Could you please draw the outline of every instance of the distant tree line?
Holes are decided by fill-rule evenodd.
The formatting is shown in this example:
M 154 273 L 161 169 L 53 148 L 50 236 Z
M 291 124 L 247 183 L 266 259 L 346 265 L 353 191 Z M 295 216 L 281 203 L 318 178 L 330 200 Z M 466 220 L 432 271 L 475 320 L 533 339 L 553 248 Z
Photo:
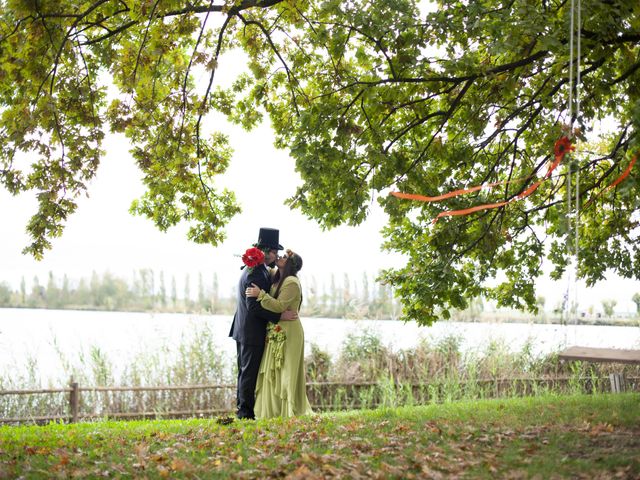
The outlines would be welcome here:
M 225 293 L 221 293 L 217 273 L 207 281 L 200 272 L 193 280 L 188 273 L 179 285 L 174 275 L 166 279 L 163 271 L 156 273 L 151 268 L 134 271 L 132 280 L 127 281 L 108 272 L 100 274 L 93 272 L 90 278 L 82 278 L 78 281 L 71 281 L 66 274 L 59 278 L 51 272 L 44 283 L 36 275 L 28 286 L 23 276 L 18 289 L 5 282 L 0 282 L 0 307 L 27 308 L 106 310 L 111 311 L 149 311 L 175 313 L 194 313 L 233 314 L 236 307 L 236 293 L 234 288 Z M 378 284 L 365 273 L 360 282 L 354 281 L 345 273 L 342 282 L 336 282 L 335 276 L 331 275 L 329 283 L 319 285 L 315 278 L 305 279 L 304 284 L 302 314 L 306 316 L 338 318 L 366 318 L 370 319 L 395 318 L 399 315 L 399 307 L 389 286 Z
M 302 310 L 304 315 L 316 317 L 365 319 L 395 319 L 399 316 L 401 307 L 394 297 L 393 291 L 389 285 L 376 282 L 363 272 L 360 283 L 351 279 L 348 274 L 344 275 L 341 283 L 336 280 L 335 275 L 331 274 L 329 284 L 318 285 L 314 276 L 303 283 L 303 303 Z

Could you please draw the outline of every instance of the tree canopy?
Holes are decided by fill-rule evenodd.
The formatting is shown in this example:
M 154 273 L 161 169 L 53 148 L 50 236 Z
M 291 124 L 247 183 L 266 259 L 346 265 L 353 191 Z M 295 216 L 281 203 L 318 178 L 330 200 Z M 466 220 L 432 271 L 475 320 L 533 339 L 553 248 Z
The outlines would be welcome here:
M 578 208 L 580 222 L 578 275 L 593 285 L 610 269 L 628 278 L 639 276 L 638 218 L 640 179 L 636 168 L 614 188 L 606 189 L 626 170 L 638 148 L 640 116 L 640 6 L 636 0 L 583 0 L 580 15 L 580 92 L 570 78 L 570 2 L 560 1 L 498 0 L 417 2 L 409 0 L 350 1 L 326 0 L 247 0 L 236 2 L 157 0 L 0 0 L 0 167 L 2 183 L 11 192 L 35 191 L 40 207 L 27 226 L 33 241 L 24 251 L 40 258 L 63 227 L 101 160 L 105 130 L 125 133 L 134 146 L 132 154 L 144 176 L 147 192 L 131 206 L 133 212 L 150 217 L 161 230 L 186 221 L 193 241 L 215 244 L 222 240 L 226 223 L 239 209 L 231 192 L 215 189 L 215 176 L 225 171 L 233 153 L 224 134 L 213 130 L 206 117 L 216 110 L 249 129 L 269 115 L 277 146 L 289 151 L 304 182 L 289 202 L 325 228 L 363 222 L 372 201 L 379 201 L 389 216 L 385 248 L 406 254 L 407 265 L 384 272 L 381 278 L 393 284 L 404 305 L 404 316 L 428 324 L 480 295 L 495 299 L 499 305 L 536 309 L 535 284 L 545 257 L 553 262 L 553 278 L 560 278 L 566 268 L 577 229 L 568 227 Z M 574 134 L 579 148 L 529 198 L 516 199 L 544 174 L 557 138 Z M 250 68 L 227 89 L 213 87 L 221 54 L 239 49 L 248 54 Z M 391 190 L 432 195 L 491 182 L 498 186 L 437 202 L 413 202 L 388 196 Z M 431 222 L 440 212 L 512 199 L 507 206 Z M 566 196 L 570 176 L 579 174 L 579 196 L 570 202 Z M 580 114 L 568 114 L 570 91 L 580 96 Z M 208 72 L 209 81 L 200 85 L 195 73 Z M 603 119 L 614 128 L 598 129 Z

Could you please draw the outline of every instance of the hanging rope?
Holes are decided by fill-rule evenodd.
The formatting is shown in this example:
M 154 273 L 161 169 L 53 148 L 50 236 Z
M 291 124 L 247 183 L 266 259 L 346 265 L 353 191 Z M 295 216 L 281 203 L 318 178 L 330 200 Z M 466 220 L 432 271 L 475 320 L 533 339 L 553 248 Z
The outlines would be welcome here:
M 577 27 L 578 31 L 577 46 L 576 96 L 576 119 L 577 121 L 580 114 L 581 72 L 581 0 L 577 0 Z M 575 237 L 576 271 L 577 273 L 577 269 L 579 254 L 580 212 L 580 166 L 578 162 L 576 173 L 576 202 L 576 213 L 575 220 L 576 226 Z
M 573 322 L 577 324 L 577 313 L 579 297 L 578 280 L 579 257 L 580 253 L 579 243 L 580 225 L 580 165 L 577 157 L 567 164 L 566 183 L 566 215 L 568 224 L 567 237 L 567 255 L 569 259 L 567 267 L 567 287 L 565 296 L 566 308 L 566 319 L 570 318 L 572 309 L 575 308 L 576 317 Z M 579 121 L 580 115 L 581 57 L 581 0 L 571 0 L 570 9 L 569 48 L 569 91 L 568 100 L 569 130 L 568 134 L 572 139 L 574 132 L 574 123 Z M 572 170 L 575 166 L 575 185 L 572 185 Z M 574 246 L 571 245 L 572 227 Z M 572 206 L 572 203 L 575 188 L 575 200 Z M 574 51 L 577 52 L 574 59 Z M 573 223 L 571 218 L 573 212 Z
M 579 298 L 578 274 L 580 251 L 579 243 L 580 231 L 580 167 L 579 156 L 576 159 L 575 200 L 575 230 L 574 235 L 575 245 L 574 249 L 575 265 L 574 292 L 574 303 L 576 310 L 576 324 L 578 312 L 577 311 Z M 576 48 L 577 52 L 576 67 L 575 120 L 578 121 L 581 113 L 580 105 L 581 83 L 581 0 L 577 0 L 577 23 L 576 27 L 577 31 Z

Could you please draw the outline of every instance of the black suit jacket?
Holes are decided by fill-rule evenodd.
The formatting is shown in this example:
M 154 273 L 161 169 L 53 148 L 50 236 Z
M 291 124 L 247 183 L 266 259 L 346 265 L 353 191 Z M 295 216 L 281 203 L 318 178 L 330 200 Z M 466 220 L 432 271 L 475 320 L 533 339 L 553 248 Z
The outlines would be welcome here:
M 249 345 L 265 345 L 266 330 L 268 322 L 277 323 L 280 317 L 280 313 L 276 313 L 263 309 L 256 298 L 246 297 L 245 290 L 253 283 L 268 293 L 271 285 L 271 279 L 270 274 L 266 267 L 262 264 L 254 268 L 250 273 L 246 267 L 240 278 L 238 286 L 237 304 L 237 308 L 230 331 L 229 336 L 238 342 Z

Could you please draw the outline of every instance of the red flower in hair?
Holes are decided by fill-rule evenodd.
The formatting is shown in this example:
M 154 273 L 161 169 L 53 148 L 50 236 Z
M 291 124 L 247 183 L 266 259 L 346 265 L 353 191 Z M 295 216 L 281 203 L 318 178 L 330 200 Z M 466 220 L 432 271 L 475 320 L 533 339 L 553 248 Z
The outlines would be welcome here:
M 575 150 L 575 147 L 571 143 L 568 137 L 564 136 L 557 140 L 554 147 L 554 154 L 556 157 L 559 156 L 564 155 L 569 152 Z
M 250 247 L 242 256 L 242 260 L 245 265 L 250 268 L 254 268 L 264 262 L 265 257 L 263 251 L 255 247 Z

